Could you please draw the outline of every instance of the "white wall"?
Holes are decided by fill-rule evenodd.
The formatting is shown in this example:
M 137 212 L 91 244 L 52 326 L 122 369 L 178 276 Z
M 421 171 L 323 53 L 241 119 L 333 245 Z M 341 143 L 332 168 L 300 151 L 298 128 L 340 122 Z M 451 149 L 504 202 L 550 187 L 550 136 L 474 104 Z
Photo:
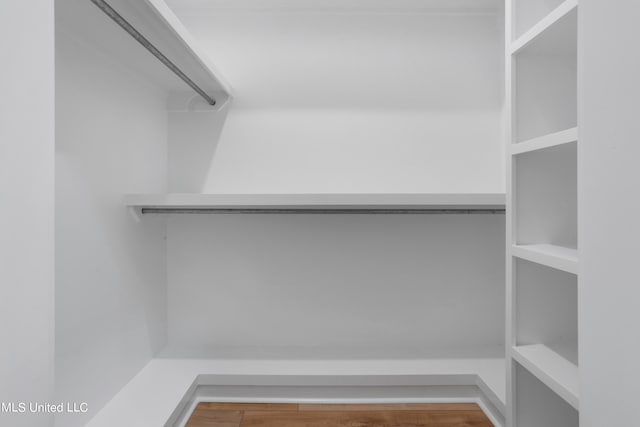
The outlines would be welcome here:
M 191 191 L 232 192 L 496 192 L 504 191 L 503 152 L 501 128 L 502 88 L 502 17 L 494 12 L 455 13 L 451 9 L 435 11 L 412 8 L 394 10 L 394 2 L 386 2 L 387 9 L 324 7 L 321 1 L 310 9 L 269 8 L 270 1 L 261 9 L 176 9 L 184 23 L 201 41 L 204 48 L 224 75 L 229 77 L 236 91 L 233 105 L 221 135 L 216 155 L 201 188 L 186 188 Z
M 635 417 L 640 380 L 640 336 L 638 332 L 640 291 L 638 276 L 638 256 L 640 252 L 640 240 L 638 184 L 640 180 L 638 161 L 640 157 L 638 107 L 640 96 L 640 55 L 628 46 L 640 37 L 640 4 L 632 1 L 618 1 L 615 5 L 596 0 L 581 0 L 579 24 L 580 69 L 579 152 L 579 237 L 580 259 L 579 296 L 580 365 L 581 385 L 580 407 L 581 427 L 626 426 Z
M 166 342 L 166 290 L 164 225 L 161 220 L 148 219 L 136 224 L 123 205 L 123 194 L 133 192 L 166 192 L 167 132 L 166 94 L 122 63 L 102 52 L 99 47 L 68 31 L 64 23 L 58 23 L 56 46 L 56 340 L 56 398 L 63 401 L 89 402 L 90 413 L 82 415 L 64 415 L 56 418 L 56 425 L 67 427 L 82 425 L 146 364 Z
M 186 173 L 172 167 L 171 186 L 173 191 L 260 193 L 373 192 L 503 192 L 502 141 L 501 137 L 502 23 L 495 13 L 458 14 L 452 11 L 396 10 L 390 1 L 385 9 L 327 7 L 317 1 L 308 9 L 259 7 L 228 9 L 178 9 L 181 18 L 232 83 L 236 93 L 213 158 L 202 146 L 170 136 L 172 161 L 182 162 L 179 150 L 199 149 L 202 154 Z M 172 217 L 168 223 L 169 347 L 164 355 L 267 358 L 496 357 L 502 356 L 504 289 L 504 216 L 376 216 L 278 215 L 268 216 Z M 172 127 L 185 125 L 178 115 L 170 117 Z
M 43 402 L 50 399 L 53 383 L 54 199 L 54 30 L 53 3 L 48 0 L 0 2 L 0 39 L 2 43 L 2 65 L 0 72 L 0 209 L 0 326 L 0 402 Z M 0 412 L 0 425 L 37 427 L 50 425 L 51 416 L 26 414 L 10 415 Z
M 504 263 L 504 217 L 493 215 L 231 215 L 170 218 L 168 228 L 169 328 L 169 355 L 263 358 L 339 358 L 500 357 L 503 351 Z

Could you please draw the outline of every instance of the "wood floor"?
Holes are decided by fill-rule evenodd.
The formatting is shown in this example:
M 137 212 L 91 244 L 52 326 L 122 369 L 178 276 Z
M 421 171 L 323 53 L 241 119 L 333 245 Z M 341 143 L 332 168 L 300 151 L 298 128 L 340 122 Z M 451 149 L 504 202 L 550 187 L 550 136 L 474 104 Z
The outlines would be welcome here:
M 494 427 L 477 404 L 388 404 L 366 405 L 326 405 L 304 404 L 266 404 L 244 403 L 199 403 L 185 427 Z

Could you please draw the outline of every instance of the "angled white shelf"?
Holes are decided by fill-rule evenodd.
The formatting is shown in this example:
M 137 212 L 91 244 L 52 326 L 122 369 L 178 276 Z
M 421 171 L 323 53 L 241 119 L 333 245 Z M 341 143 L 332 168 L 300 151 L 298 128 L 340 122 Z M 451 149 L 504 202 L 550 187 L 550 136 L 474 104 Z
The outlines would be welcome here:
M 208 95 L 224 102 L 232 93 L 232 88 L 206 56 L 195 40 L 163 0 L 106 0 L 107 4 L 155 47 L 171 62 Z M 56 17 L 64 23 L 65 30 L 81 38 L 89 38 L 106 52 L 167 90 L 190 92 L 191 88 L 122 28 L 117 23 L 90 0 L 65 0 L 56 3 Z
M 519 258 L 539 264 L 574 274 L 578 274 L 578 253 L 577 249 L 548 244 L 533 244 L 529 245 L 512 245 L 512 255 Z
M 505 196 L 501 193 L 477 194 L 428 194 L 402 193 L 386 194 L 362 193 L 274 194 L 207 194 L 176 193 L 172 194 L 149 194 L 129 195 L 125 197 L 125 204 L 139 213 L 181 213 L 251 211 L 356 211 L 443 211 L 476 213 L 500 213 L 504 211 Z
M 513 358 L 542 382 L 576 409 L 579 409 L 579 375 L 578 366 L 572 363 L 544 345 L 540 344 L 513 347 L 511 353 Z
M 558 49 L 565 45 L 567 41 L 575 40 L 576 34 L 575 28 L 576 28 L 578 0 L 566 0 L 560 5 L 546 16 L 530 29 L 511 43 L 510 50 L 512 55 L 516 55 L 535 40 L 546 38 L 548 39 L 546 45 L 554 49 Z
M 544 149 L 578 141 L 578 127 L 574 127 L 562 131 L 553 133 L 540 137 L 532 139 L 511 145 L 511 154 L 516 155 Z

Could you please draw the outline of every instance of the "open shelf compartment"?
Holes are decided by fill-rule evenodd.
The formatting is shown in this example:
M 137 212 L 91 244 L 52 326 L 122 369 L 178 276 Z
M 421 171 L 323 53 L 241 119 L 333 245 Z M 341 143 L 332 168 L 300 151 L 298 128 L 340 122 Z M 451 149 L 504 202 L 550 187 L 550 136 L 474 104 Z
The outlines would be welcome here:
M 524 260 L 514 259 L 516 284 L 515 297 L 515 346 L 543 344 L 571 362 L 578 366 L 577 275 L 569 273 Z
M 516 385 L 515 414 L 514 425 L 521 427 L 539 427 L 543 426 L 564 427 L 579 427 L 579 411 L 551 389 L 536 376 L 517 362 L 514 367 Z
M 560 145 L 519 155 L 514 160 L 516 236 L 515 241 L 517 246 L 542 244 L 547 246 L 530 247 L 526 253 L 549 257 L 559 257 L 573 265 L 575 253 L 561 248 L 574 249 L 578 248 L 577 233 L 577 142 Z
M 512 46 L 515 66 L 515 81 L 514 88 L 516 96 L 515 105 L 515 141 L 518 143 L 573 128 L 577 126 L 577 8 L 572 8 L 552 23 L 542 32 L 531 39 L 521 40 Z
M 578 366 L 572 363 L 544 345 L 540 344 L 534 345 L 518 346 L 512 348 L 512 355 L 514 359 L 548 387 L 570 404 L 574 408 L 579 409 L 579 377 Z
M 511 48 L 512 53 L 516 53 L 531 42 L 551 29 L 553 30 L 557 23 L 576 10 L 578 6 L 578 0 L 515 0 L 515 12 L 514 10 L 515 30 L 514 34 L 516 38 L 512 43 Z

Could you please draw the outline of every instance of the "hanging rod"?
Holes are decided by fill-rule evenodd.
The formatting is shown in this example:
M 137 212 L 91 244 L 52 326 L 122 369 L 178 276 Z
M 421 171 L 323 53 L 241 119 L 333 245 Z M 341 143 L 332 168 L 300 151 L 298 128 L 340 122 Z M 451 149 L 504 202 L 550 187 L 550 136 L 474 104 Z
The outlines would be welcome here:
M 139 32 L 123 17 L 116 11 L 104 0 L 92 0 L 90 1 L 101 10 L 137 41 L 147 50 L 152 54 L 169 69 L 189 86 L 194 90 L 212 106 L 216 104 L 216 100 L 210 96 L 195 83 L 170 60 L 163 54 L 147 39 Z
M 505 214 L 505 209 L 469 209 L 461 208 L 441 209 L 415 208 L 417 209 L 391 208 L 362 208 L 358 209 L 320 208 L 211 208 L 141 208 L 141 214 Z

